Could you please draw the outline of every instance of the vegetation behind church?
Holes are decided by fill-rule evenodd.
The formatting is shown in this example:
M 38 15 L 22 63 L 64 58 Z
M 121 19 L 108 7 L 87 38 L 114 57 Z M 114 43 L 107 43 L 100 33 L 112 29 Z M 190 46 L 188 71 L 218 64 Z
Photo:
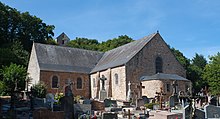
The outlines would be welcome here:
M 1 82 L 0 83 L 0 87 L 4 87 L 6 82 L 5 83 L 6 79 L 4 76 L 7 68 L 10 68 L 12 62 L 14 67 L 23 67 L 26 71 L 29 58 L 29 56 L 33 40 L 35 42 L 57 45 L 56 43 L 52 38 L 54 35 L 53 31 L 55 27 L 52 25 L 48 25 L 39 18 L 31 15 L 27 12 L 22 13 L 13 8 L 10 7 L 0 2 L 0 65 L 1 73 L 0 78 Z M 213 94 L 219 94 L 219 87 L 218 83 L 220 80 L 220 53 L 218 53 L 214 56 L 210 57 L 210 61 L 209 64 L 202 54 L 195 54 L 192 60 L 187 58 L 178 50 L 174 48 L 170 48 L 173 53 L 176 57 L 179 62 L 183 65 L 187 72 L 187 78 L 193 82 L 193 86 L 194 92 L 198 92 L 201 88 L 207 85 L 209 86 Z M 66 46 L 72 47 L 79 48 L 104 52 L 120 46 L 130 42 L 135 41 L 127 35 L 121 35 L 116 38 L 110 39 L 104 42 L 99 43 L 97 39 L 79 38 L 78 37 L 75 39 L 70 41 Z M 13 80 L 14 77 L 12 77 L 7 79 L 7 80 Z M 0 94 L 5 94 L 2 89 Z M 24 79 L 22 79 L 17 82 L 23 82 Z M 23 68 L 21 68 L 21 69 L 23 73 Z

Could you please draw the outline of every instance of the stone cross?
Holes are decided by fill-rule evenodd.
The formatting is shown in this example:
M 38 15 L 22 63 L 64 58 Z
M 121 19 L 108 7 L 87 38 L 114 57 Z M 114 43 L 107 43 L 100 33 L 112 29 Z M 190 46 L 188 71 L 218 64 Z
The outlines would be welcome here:
M 100 89 L 105 90 L 105 80 L 107 80 L 107 79 L 103 74 L 102 77 L 100 79 L 102 82 L 102 88 Z
M 162 109 L 162 103 L 163 95 L 167 95 L 163 92 L 162 86 L 160 89 L 160 92 L 156 92 L 157 96 L 159 99 L 160 109 Z
M 176 80 L 172 82 L 174 83 L 172 84 L 173 88 L 173 94 L 176 95 L 177 95 L 177 87 L 178 85 Z

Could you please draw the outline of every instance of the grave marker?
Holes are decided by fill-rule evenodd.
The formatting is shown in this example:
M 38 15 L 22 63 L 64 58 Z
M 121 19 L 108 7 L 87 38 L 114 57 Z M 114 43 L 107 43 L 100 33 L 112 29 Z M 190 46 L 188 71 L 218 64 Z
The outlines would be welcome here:
M 207 105 L 204 107 L 205 113 L 205 118 L 220 118 L 220 107 L 215 106 L 211 105 Z

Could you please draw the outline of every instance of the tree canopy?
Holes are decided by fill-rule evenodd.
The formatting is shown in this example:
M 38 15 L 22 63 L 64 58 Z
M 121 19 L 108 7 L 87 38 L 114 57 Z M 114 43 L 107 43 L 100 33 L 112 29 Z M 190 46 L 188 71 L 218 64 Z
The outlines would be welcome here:
M 209 64 L 206 65 L 205 68 L 203 76 L 203 78 L 207 80 L 208 82 L 209 88 L 212 94 L 216 95 L 220 95 L 220 82 L 219 84 L 220 80 L 220 55 L 219 51 L 216 55 L 212 56 L 209 58 L 210 60 Z
M 27 74 L 26 68 L 21 65 L 11 64 L 9 65 L 11 66 L 3 66 L 3 67 L 0 71 L 1 78 L 2 80 L 0 82 L 1 86 L 0 88 L 1 94 L 7 95 L 11 95 L 11 94 L 14 90 L 18 90 L 19 91 L 24 90 L 25 86 L 25 81 Z
M 77 37 L 76 39 L 72 40 L 68 43 L 67 42 L 67 46 L 71 47 L 84 49 L 98 51 L 102 51 L 104 52 L 115 48 L 131 42 L 134 41 L 134 40 L 126 35 L 120 35 L 122 36 L 118 36 L 118 38 L 116 38 L 110 39 L 105 42 L 99 43 L 98 40 L 94 39 L 83 38 L 79 38 Z
M 30 51 L 32 42 L 34 41 L 36 42 L 45 43 L 47 39 L 51 38 L 54 34 L 53 32 L 54 26 L 52 25 L 48 25 L 41 20 L 41 19 L 31 15 L 27 12 L 22 13 L 18 11 L 14 8 L 12 8 L 0 2 L 0 43 L 1 41 L 0 47 L 5 44 L 9 44 L 19 40 L 24 47 L 24 49 Z

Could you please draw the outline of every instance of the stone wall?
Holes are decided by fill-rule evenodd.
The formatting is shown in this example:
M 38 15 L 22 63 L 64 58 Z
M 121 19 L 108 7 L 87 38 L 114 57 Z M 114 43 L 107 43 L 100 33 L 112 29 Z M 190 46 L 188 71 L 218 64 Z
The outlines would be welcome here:
M 162 87 L 163 91 L 166 95 L 164 95 L 165 102 L 166 100 L 167 102 L 169 98 L 173 93 L 173 88 L 172 83 L 173 85 L 173 80 L 166 80 L 160 79 L 162 80 L 154 80 L 142 81 L 142 85 L 146 87 L 142 90 L 142 95 L 145 96 L 147 96 L 149 98 L 154 98 L 156 96 L 156 92 L 160 92 L 160 87 Z M 191 83 L 190 81 L 186 81 L 180 80 L 181 81 L 177 81 L 178 86 L 177 87 L 177 92 L 184 91 L 182 92 L 186 93 L 187 87 L 188 85 L 191 89 L 190 85 L 191 87 Z M 170 84 L 170 91 L 167 91 L 167 84 Z
M 47 109 L 41 109 L 33 111 L 33 119 L 64 119 L 64 112 L 62 111 L 53 111 L 53 112 Z
M 66 84 L 67 80 L 70 80 L 73 84 L 72 91 L 74 96 L 80 95 L 81 96 L 88 98 L 90 98 L 90 86 L 89 75 L 87 74 L 81 73 L 67 72 L 63 72 L 47 71 L 41 71 L 40 76 L 40 81 L 42 81 L 46 84 L 47 88 L 47 92 L 50 93 L 54 93 L 54 94 L 58 92 L 61 93 L 61 92 L 64 93 L 64 91 Z M 53 76 L 57 76 L 58 78 L 58 83 L 60 87 L 58 88 L 52 88 L 52 78 Z M 79 76 L 82 80 L 82 89 L 77 89 L 77 79 Z
M 163 73 L 172 74 L 176 74 L 183 77 L 186 77 L 186 71 L 176 59 L 169 48 L 165 42 L 161 37 L 158 33 L 151 41 L 149 41 L 147 45 L 129 61 L 126 65 L 126 70 L 127 84 L 129 80 L 130 82 L 131 80 L 131 88 L 133 93 L 134 91 L 134 96 L 138 96 L 139 95 L 138 92 L 142 91 L 136 87 L 140 84 L 140 80 L 139 80 L 141 76 L 148 76 L 153 75 L 156 73 L 155 64 L 155 60 L 158 56 L 162 58 L 163 63 L 162 67 Z M 150 86 L 152 85 L 148 85 L 146 86 Z
M 116 99 L 125 100 L 126 98 L 126 85 L 125 78 L 126 80 L 125 73 L 125 66 L 120 66 L 118 67 L 117 67 L 109 69 L 95 73 L 90 75 L 91 85 L 92 94 L 92 98 L 99 98 L 99 90 L 103 87 L 101 87 L 102 85 L 100 81 L 99 80 L 99 76 L 100 78 L 103 74 L 107 79 L 105 82 L 105 89 L 107 92 L 108 97 L 110 97 Z M 116 72 L 118 76 L 118 84 L 115 83 L 115 76 Z

